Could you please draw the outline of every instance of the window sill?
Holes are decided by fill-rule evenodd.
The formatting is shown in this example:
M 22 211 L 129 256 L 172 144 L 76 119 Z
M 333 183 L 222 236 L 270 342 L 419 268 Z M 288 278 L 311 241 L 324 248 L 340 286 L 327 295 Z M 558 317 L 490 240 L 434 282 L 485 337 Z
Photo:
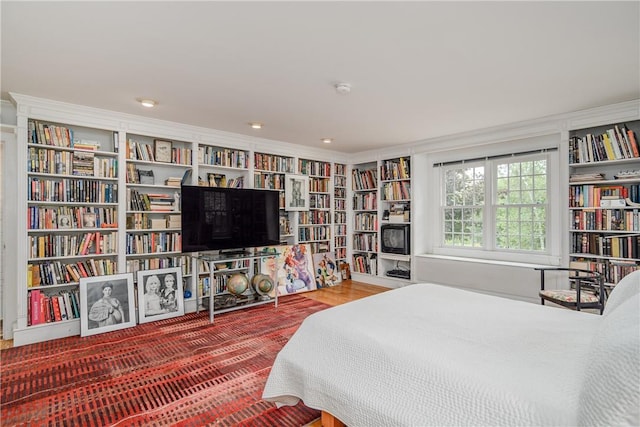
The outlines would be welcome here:
M 465 257 L 431 254 L 419 254 L 415 256 L 419 258 L 434 259 L 449 260 L 453 261 L 477 263 L 524 268 L 541 268 L 558 267 L 558 265 L 544 264 L 538 264 L 497 260 L 484 259 L 480 258 Z

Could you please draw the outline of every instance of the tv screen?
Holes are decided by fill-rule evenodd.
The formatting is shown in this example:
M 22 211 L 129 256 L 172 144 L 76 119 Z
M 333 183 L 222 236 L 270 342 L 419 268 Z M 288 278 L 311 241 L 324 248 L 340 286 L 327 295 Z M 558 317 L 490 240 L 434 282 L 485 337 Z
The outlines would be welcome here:
M 278 191 L 213 187 L 189 186 L 182 185 L 181 190 L 182 243 L 182 252 L 190 252 L 229 249 L 238 249 L 279 244 L 279 195 Z
M 402 254 L 406 255 L 410 254 L 410 243 L 409 224 L 388 224 L 381 227 L 381 245 L 383 253 Z

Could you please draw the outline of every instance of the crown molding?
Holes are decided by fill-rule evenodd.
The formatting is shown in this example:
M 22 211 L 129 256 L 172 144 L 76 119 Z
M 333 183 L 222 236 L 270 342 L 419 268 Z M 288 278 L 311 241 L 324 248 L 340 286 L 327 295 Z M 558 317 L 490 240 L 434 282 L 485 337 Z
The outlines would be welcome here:
M 180 123 L 90 107 L 14 93 L 9 93 L 16 106 L 18 116 L 69 124 L 79 126 L 91 127 L 182 141 L 214 145 L 228 146 L 242 149 L 291 156 L 293 152 L 298 157 L 307 157 L 317 160 L 344 162 L 344 153 L 320 148 L 305 147 L 287 142 L 266 139 Z

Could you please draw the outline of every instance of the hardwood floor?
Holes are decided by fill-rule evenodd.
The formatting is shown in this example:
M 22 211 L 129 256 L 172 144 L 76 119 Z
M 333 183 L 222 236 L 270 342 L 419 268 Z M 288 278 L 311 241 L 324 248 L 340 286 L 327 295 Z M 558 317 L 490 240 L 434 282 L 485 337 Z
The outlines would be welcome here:
M 332 287 L 319 289 L 315 291 L 308 292 L 300 294 L 308 298 L 316 300 L 333 306 L 338 305 L 389 290 L 390 288 L 359 282 L 351 280 L 347 280 L 336 286 Z

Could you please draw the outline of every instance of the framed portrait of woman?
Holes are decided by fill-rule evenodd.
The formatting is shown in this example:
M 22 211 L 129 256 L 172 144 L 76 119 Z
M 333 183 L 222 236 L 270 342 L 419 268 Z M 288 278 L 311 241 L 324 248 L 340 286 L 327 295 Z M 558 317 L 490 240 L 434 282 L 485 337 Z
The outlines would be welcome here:
M 132 327 L 136 325 L 135 312 L 135 304 L 132 273 L 80 278 L 81 337 Z
M 184 315 L 184 306 L 182 276 L 181 266 L 172 268 L 138 271 L 137 276 L 138 309 L 139 319 L 139 323 L 143 323 L 175 317 Z

